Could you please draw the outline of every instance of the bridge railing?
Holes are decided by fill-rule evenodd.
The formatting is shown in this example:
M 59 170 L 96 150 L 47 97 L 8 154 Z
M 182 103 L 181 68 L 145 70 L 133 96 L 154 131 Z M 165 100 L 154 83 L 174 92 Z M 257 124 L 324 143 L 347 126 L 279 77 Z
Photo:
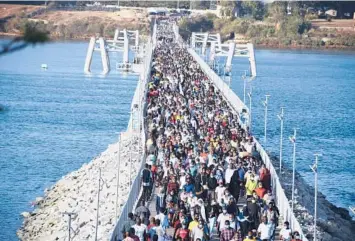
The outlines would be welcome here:
M 143 148 L 143 154 L 141 159 L 141 163 L 137 175 L 132 184 L 131 189 L 126 202 L 122 210 L 121 211 L 115 227 L 110 239 L 112 241 L 123 240 L 123 236 L 121 230 L 124 224 L 128 219 L 128 213 L 133 212 L 135 209 L 142 193 L 140 174 L 142 172 L 145 162 L 146 158 L 146 154 L 144 149 L 146 140 L 147 133 L 145 125 L 144 117 L 146 113 L 146 98 L 148 89 L 147 84 L 150 77 L 153 48 L 153 44 L 151 40 L 147 45 L 147 57 L 144 64 L 144 71 L 137 85 L 135 95 L 132 102 L 132 107 L 135 103 L 142 106 L 139 109 L 141 113 L 138 113 L 144 118 L 140 118 L 140 123 L 141 131 L 139 132 L 140 138 L 141 143 L 140 144 Z M 129 129 L 132 122 L 130 119 L 128 129 Z M 133 116 L 130 117 L 133 118 Z
M 257 150 L 260 154 L 262 160 L 270 171 L 271 177 L 271 181 L 276 200 L 275 199 L 276 204 L 279 209 L 281 215 L 285 221 L 289 221 L 291 229 L 299 232 L 302 240 L 305 241 L 309 241 L 305 236 L 299 223 L 291 209 L 290 205 L 275 169 L 272 163 L 270 158 L 264 149 L 259 142 L 255 140 Z M 193 57 L 207 76 L 208 76 L 213 83 L 219 90 L 220 92 L 225 98 L 231 107 L 232 107 L 239 115 L 244 108 L 248 112 L 250 112 L 248 108 L 240 99 L 229 87 L 209 66 L 192 48 L 186 49 Z

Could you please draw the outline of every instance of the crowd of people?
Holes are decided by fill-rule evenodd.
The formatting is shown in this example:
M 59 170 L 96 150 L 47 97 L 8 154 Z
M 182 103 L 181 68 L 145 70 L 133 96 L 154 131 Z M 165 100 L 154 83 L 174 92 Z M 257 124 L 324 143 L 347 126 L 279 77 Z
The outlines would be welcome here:
M 189 53 L 175 42 L 175 37 L 170 24 L 160 23 L 157 28 L 158 41 L 154 50 L 151 77 L 148 84 L 146 123 L 149 135 L 146 144 L 147 161 L 141 174 L 143 190 L 143 205 L 136 210 L 135 215 L 129 213 L 129 219 L 121 229 L 126 241 L 165 240 L 190 241 L 202 241 L 215 240 L 226 241 L 233 240 L 240 241 L 265 240 L 269 241 L 278 240 L 297 241 L 301 240 L 298 233 L 290 230 L 288 222 L 284 222 L 277 238 L 274 231 L 279 224 L 279 211 L 275 204 L 270 181 L 270 173 L 260 159 L 255 149 L 253 138 L 239 121 L 241 113 L 235 113 Z M 157 215 L 151 216 L 147 203 L 154 201 Z M 156 195 L 151 195 L 154 188 Z

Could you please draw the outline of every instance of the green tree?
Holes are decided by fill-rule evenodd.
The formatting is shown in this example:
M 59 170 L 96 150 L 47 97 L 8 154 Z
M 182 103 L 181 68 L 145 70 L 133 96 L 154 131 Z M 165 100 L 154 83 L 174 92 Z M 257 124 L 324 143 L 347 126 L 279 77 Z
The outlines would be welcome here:
M 264 18 L 265 12 L 265 8 L 264 4 L 260 1 L 242 1 L 240 5 L 240 14 L 243 16 L 250 14 L 253 18 L 257 20 L 261 20 Z

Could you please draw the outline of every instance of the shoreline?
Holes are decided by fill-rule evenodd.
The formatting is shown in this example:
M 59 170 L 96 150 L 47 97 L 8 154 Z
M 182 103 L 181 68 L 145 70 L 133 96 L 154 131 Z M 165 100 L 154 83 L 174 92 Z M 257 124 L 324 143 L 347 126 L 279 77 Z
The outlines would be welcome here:
M 255 49 L 259 49 L 282 50 L 299 50 L 320 51 L 347 51 L 354 52 L 355 55 L 355 47 L 343 46 L 321 46 L 317 47 L 304 45 L 292 46 L 276 45 L 258 44 L 254 44 L 255 48 Z M 63 38 L 59 37 L 51 36 L 49 42 L 80 42 L 89 41 L 92 36 L 92 35 L 88 36 L 79 36 L 72 38 Z M 21 36 L 21 34 L 17 33 L 10 33 L 0 32 L 0 39 L 6 39 L 8 38 Z M 104 37 L 107 38 L 107 36 Z
M 355 221 L 352 217 L 347 209 L 343 207 L 339 207 L 329 201 L 323 193 L 318 190 L 317 215 L 317 235 L 319 240 L 326 241 L 342 241 L 347 240 L 353 234 L 353 230 L 355 230 Z M 314 225 L 314 187 L 307 183 L 305 179 L 296 170 L 295 177 L 295 188 L 297 192 L 295 196 L 295 215 L 306 232 L 306 237 L 311 240 L 313 239 Z M 282 186 L 288 199 L 291 200 L 292 193 L 290 188 L 292 177 L 292 169 L 286 165 L 282 165 L 282 174 L 278 175 Z M 269 155 L 275 169 L 279 174 L 279 160 L 276 154 L 271 152 Z
M 20 240 L 32 241 L 65 240 L 68 238 L 68 217 L 64 212 L 70 212 L 74 213 L 71 222 L 71 226 L 74 230 L 71 237 L 80 240 L 86 240 L 94 237 L 95 233 L 98 192 L 98 186 L 99 174 L 101 170 L 102 184 L 100 192 L 98 240 L 108 240 L 111 236 L 116 224 L 116 219 L 115 215 L 116 207 L 116 197 L 118 197 L 117 214 L 120 214 L 127 200 L 130 190 L 130 179 L 134 180 L 140 167 L 140 156 L 138 152 L 139 139 L 134 135 L 132 142 L 133 146 L 132 155 L 132 164 L 130 161 L 131 140 L 128 138 L 109 145 L 107 149 L 98 156 L 78 169 L 67 174 L 60 179 L 52 186 L 44 191 L 44 196 L 36 198 L 35 202 L 36 208 L 31 212 L 24 212 L 20 214 L 24 217 L 21 227 L 17 231 L 17 235 Z M 119 174 L 119 188 L 117 188 L 117 183 L 118 165 L 121 166 Z M 128 168 L 132 171 L 131 175 L 126 171 Z M 120 162 L 117 154 L 121 153 Z

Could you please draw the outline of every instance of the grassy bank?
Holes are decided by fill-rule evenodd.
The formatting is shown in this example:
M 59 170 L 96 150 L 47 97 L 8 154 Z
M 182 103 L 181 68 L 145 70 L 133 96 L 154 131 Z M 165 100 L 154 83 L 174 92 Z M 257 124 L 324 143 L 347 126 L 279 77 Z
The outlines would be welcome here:
M 260 46 L 274 48 L 338 48 L 342 49 L 349 48 L 355 48 L 355 31 L 342 28 L 320 28 L 312 25 L 312 21 L 306 19 L 298 16 L 291 16 L 280 21 L 274 21 L 271 19 L 266 19 L 262 21 L 251 18 L 238 18 L 220 19 L 213 15 L 209 14 L 204 16 L 199 16 L 194 18 L 184 19 L 179 23 L 181 35 L 187 40 L 191 35 L 191 32 L 219 32 L 224 40 L 235 39 L 241 41 L 253 42 L 256 46 Z

